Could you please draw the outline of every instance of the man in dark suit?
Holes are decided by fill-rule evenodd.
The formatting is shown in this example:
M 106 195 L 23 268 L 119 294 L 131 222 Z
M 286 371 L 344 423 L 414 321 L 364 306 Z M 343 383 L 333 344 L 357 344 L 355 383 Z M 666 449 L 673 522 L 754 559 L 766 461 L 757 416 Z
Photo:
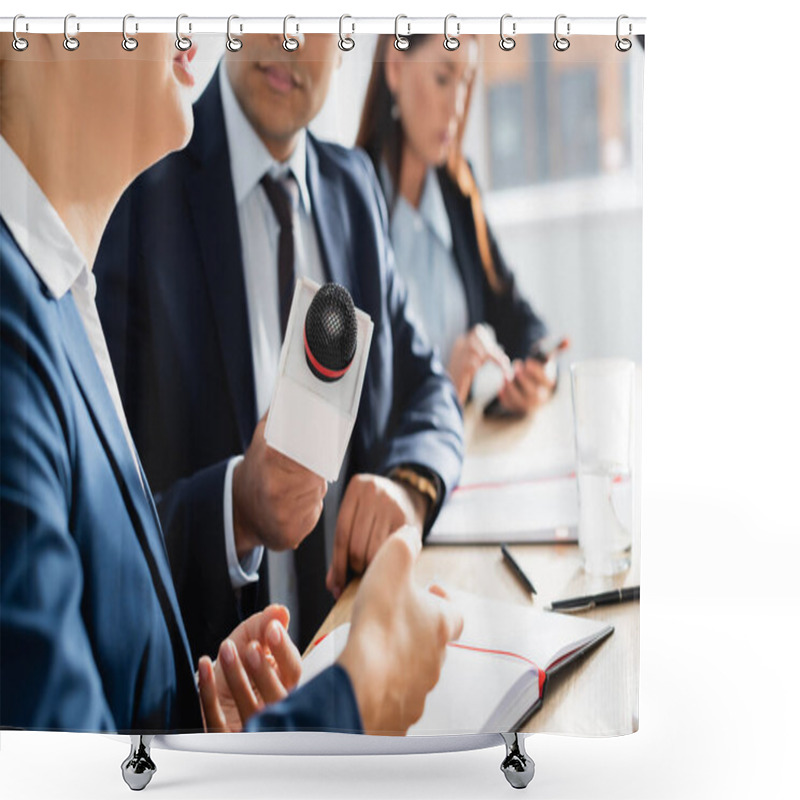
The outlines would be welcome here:
M 449 381 L 408 318 L 404 289 L 396 275 L 387 236 L 384 204 L 371 166 L 363 154 L 319 141 L 304 129 L 321 107 L 339 57 L 335 36 L 306 36 L 300 56 L 283 51 L 281 36 L 248 36 L 240 54 L 228 54 L 195 107 L 195 131 L 188 148 L 163 160 L 134 183 L 119 204 L 106 231 L 96 262 L 99 308 L 131 430 L 155 490 L 180 603 L 203 609 L 187 632 L 195 655 L 215 652 L 223 635 L 244 615 L 272 600 L 287 604 L 300 624 L 291 631 L 304 648 L 343 588 L 348 568 L 361 573 L 393 529 L 411 522 L 423 536 L 458 477 L 463 447 L 459 406 Z M 298 275 L 344 284 L 375 325 L 362 398 L 346 466 L 341 503 L 325 542 L 324 525 L 317 522 L 326 488 L 321 479 L 266 446 L 262 434 L 275 377 L 290 288 Z M 339 505 L 329 493 L 325 516 Z
M 92 264 L 113 205 L 131 179 L 190 133 L 176 88 L 191 74 L 177 62 L 169 35 L 147 37 L 140 66 L 119 60 L 109 69 L 86 69 L 76 82 L 74 63 L 58 59 L 62 41 L 54 35 L 37 41 L 41 65 L 13 52 L 9 35 L 0 36 L 0 81 L 3 87 L 3 112 L 0 116 L 0 541 L 0 728 L 152 733 L 202 730 L 192 657 L 183 621 L 204 609 L 178 605 L 156 507 L 128 427 L 96 308 Z M 458 635 L 461 619 L 453 606 L 418 589 L 411 570 L 420 546 L 416 531 L 405 529 L 391 536 L 371 565 L 356 599 L 348 643 L 338 662 L 295 691 L 301 660 L 285 631 L 287 610 L 269 606 L 232 629 L 215 664 L 201 660 L 200 688 L 216 687 L 216 720 L 237 731 L 247 710 L 250 730 L 318 729 L 381 732 L 405 731 L 421 712 L 426 693 L 437 681 L 448 637 Z M 130 94 L 134 87 L 165 102 L 166 123 L 145 113 L 124 121 L 102 112 L 109 97 Z M 116 53 L 119 39 L 111 34 L 98 34 L 89 58 Z M 253 680 L 261 702 L 243 706 L 241 700 L 250 689 Z M 235 671 L 238 651 L 249 668 L 246 676 Z M 74 137 L 52 137 L 57 129 L 80 132 Z M 114 164 L 103 160 L 109 146 L 115 151 Z M 67 86 L 74 102 L 60 103 Z

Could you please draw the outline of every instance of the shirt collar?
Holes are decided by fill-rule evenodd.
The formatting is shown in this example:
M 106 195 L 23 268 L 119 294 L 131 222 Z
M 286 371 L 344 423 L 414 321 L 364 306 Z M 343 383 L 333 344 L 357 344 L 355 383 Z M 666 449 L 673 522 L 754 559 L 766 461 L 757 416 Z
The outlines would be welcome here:
M 72 287 L 82 274 L 93 284 L 93 279 L 85 259 L 57 212 L 18 156 L 4 138 L 0 135 L 0 212 L 20 248 L 51 294 L 57 299 L 61 299 Z
M 452 232 L 439 181 L 433 169 L 427 171 L 419 206 L 419 213 L 446 249 L 450 249 L 452 245 Z
M 452 230 L 438 179 L 434 169 L 428 169 L 425 176 L 419 207 L 415 209 L 398 193 L 397 203 L 402 203 L 412 215 L 418 216 L 448 250 L 452 248 Z M 380 166 L 380 178 L 383 185 L 386 189 L 386 195 L 391 196 L 393 192 L 393 183 L 387 165 L 383 161 Z
M 307 213 L 311 214 L 311 204 L 306 175 L 306 148 L 307 138 L 305 128 L 300 131 L 296 147 L 287 161 L 279 162 L 273 157 L 247 119 L 236 98 L 229 80 L 224 59 L 219 68 L 222 107 L 229 147 L 231 170 L 236 204 L 240 205 L 258 184 L 266 172 L 277 179 L 289 170 L 293 173 L 298 184 L 302 206 Z

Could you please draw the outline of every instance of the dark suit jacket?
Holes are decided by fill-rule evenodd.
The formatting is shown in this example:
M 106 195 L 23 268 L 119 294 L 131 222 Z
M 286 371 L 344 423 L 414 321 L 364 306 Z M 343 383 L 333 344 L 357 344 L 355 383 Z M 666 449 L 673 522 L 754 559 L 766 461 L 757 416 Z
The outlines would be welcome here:
M 146 481 L 142 482 L 71 293 L 58 300 L 48 293 L 0 218 L 0 602 L 0 727 L 46 730 L 148 732 L 203 730 L 191 655 L 170 572 L 156 509 Z M 349 679 L 343 669 L 335 666 L 250 721 L 250 730 L 361 730 L 361 721 Z
M 132 432 L 155 491 L 181 606 L 203 609 L 188 632 L 194 654 L 214 653 L 228 630 L 266 596 L 266 557 L 262 565 L 260 599 L 245 591 L 245 605 L 239 609 L 227 575 L 223 536 L 223 482 L 227 459 L 246 450 L 257 421 L 241 247 L 218 75 L 195 105 L 195 133 L 186 149 L 163 160 L 140 177 L 122 198 L 108 226 L 97 259 L 98 305 Z M 385 206 L 372 168 L 364 155 L 308 136 L 307 175 L 320 248 L 329 279 L 349 287 L 356 305 L 370 314 L 375 326 L 360 408 L 351 444 L 350 472 L 384 474 L 401 463 L 417 464 L 438 475 L 447 491 L 458 482 L 463 447 L 460 411 L 449 380 L 406 316 L 405 291 L 395 272 L 386 230 Z M 301 586 L 301 592 L 326 592 L 323 575 L 316 586 Z
M 503 290 L 496 292 L 489 283 L 481 258 L 470 198 L 464 195 L 444 168 L 440 168 L 437 173 L 452 232 L 454 257 L 462 277 L 466 293 L 470 327 L 484 321 L 494 328 L 499 342 L 511 358 L 523 358 L 528 355 L 532 344 L 547 334 L 546 326 L 519 292 L 513 273 L 503 257 L 491 229 L 487 226 L 493 263 Z
M 2 223 L 0 227 L 2 330 L 2 444 L 0 452 L 2 479 L 2 538 L 0 616 L 2 620 L 0 720 L 3 726 L 67 730 L 202 729 L 189 649 L 173 587 L 156 512 L 146 483 L 144 489 L 71 293 L 57 300 L 48 293 Z

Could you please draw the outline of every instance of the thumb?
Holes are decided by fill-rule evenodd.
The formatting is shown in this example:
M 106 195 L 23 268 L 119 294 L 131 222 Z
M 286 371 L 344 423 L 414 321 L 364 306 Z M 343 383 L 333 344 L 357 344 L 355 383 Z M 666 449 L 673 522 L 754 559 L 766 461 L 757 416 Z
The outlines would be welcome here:
M 456 640 L 461 636 L 464 624 L 463 615 L 461 611 L 448 597 L 445 591 L 439 585 L 431 585 L 428 590 L 428 598 L 430 603 L 435 606 L 437 612 L 442 618 L 441 634 L 445 643 Z
M 418 530 L 407 524 L 388 537 L 367 569 L 364 579 L 373 582 L 378 582 L 387 588 L 391 585 L 391 591 L 397 590 L 405 583 L 410 583 L 413 566 L 421 549 L 421 538 Z
M 256 426 L 252 437 L 251 444 L 257 442 L 266 444 L 265 435 L 265 428 L 269 412 L 268 410 L 259 420 Z
M 412 563 L 415 561 L 422 549 L 422 544 L 420 535 L 418 529 L 410 525 L 405 525 L 392 534 L 392 538 L 396 538 L 404 543 L 411 555 Z

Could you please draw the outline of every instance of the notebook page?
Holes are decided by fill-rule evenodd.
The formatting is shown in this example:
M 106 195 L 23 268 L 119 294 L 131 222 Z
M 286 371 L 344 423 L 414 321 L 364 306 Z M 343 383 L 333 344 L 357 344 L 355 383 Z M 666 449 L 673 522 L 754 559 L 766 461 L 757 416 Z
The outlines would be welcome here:
M 459 643 L 516 653 L 530 659 L 541 668 L 545 670 L 562 656 L 579 648 L 600 635 L 610 627 L 605 623 L 570 615 L 541 611 L 529 607 L 487 599 L 470 593 L 445 587 L 451 599 L 459 606 L 464 616 L 464 627 Z
M 538 675 L 530 664 L 517 658 L 498 656 L 449 646 L 439 681 L 427 696 L 422 718 L 409 729 L 408 735 L 439 735 L 487 732 L 492 730 L 493 718 L 507 719 L 509 714 L 506 701 L 508 695 L 519 703 L 521 697 L 533 691 L 533 698 L 528 707 L 538 698 Z

